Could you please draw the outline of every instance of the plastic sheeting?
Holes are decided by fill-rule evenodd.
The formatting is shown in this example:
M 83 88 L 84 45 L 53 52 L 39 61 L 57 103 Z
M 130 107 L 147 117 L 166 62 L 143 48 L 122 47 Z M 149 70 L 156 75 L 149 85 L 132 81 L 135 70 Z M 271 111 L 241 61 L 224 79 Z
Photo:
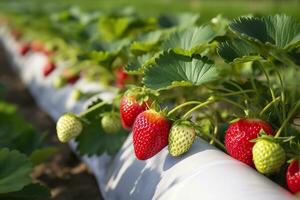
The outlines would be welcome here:
M 224 199 L 233 200 L 295 200 L 296 198 L 283 188 L 274 183 L 251 168 L 229 156 L 203 141 L 198 138 L 188 153 L 181 157 L 175 158 L 169 156 L 166 148 L 162 150 L 159 154 L 146 161 L 140 161 L 136 159 L 134 155 L 131 134 L 116 156 L 112 158 L 106 154 L 100 156 L 82 157 L 82 159 L 88 166 L 94 174 L 96 178 L 100 189 L 105 199 L 117 200 L 128 199 L 144 200 L 151 199 L 170 199 L 174 200 L 191 199 L 216 200 Z M 41 108 L 45 111 L 55 120 L 63 113 L 70 111 L 77 113 L 83 110 L 85 106 L 88 102 L 76 102 L 71 99 L 71 92 L 73 87 L 80 88 L 86 91 L 96 91 L 100 94 L 96 95 L 104 100 L 111 100 L 115 94 L 111 91 L 106 90 L 97 84 L 89 83 L 82 80 L 78 81 L 74 86 L 67 86 L 59 90 L 53 89 L 52 84 L 53 78 L 57 75 L 57 71 L 53 72 L 49 77 L 44 78 L 42 74 L 42 67 L 47 59 L 43 54 L 35 53 L 31 53 L 22 58 L 18 54 L 18 45 L 2 27 L 0 30 L 0 40 L 10 56 L 10 60 L 24 82 L 27 86 Z M 76 143 L 72 140 L 69 145 L 75 151 Z

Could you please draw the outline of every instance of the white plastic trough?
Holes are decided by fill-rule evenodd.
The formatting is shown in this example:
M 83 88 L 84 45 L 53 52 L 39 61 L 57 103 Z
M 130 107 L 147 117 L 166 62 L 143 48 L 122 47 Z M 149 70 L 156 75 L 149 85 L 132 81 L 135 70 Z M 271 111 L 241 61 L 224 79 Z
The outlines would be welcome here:
M 296 198 L 283 188 L 274 183 L 251 168 L 227 155 L 204 141 L 198 140 L 194 143 L 190 151 L 182 157 L 176 158 L 170 157 L 166 148 L 161 151 L 158 155 L 146 161 L 140 161 L 135 158 L 133 150 L 132 140 L 130 135 L 115 157 L 111 157 L 106 154 L 100 156 L 82 157 L 82 159 L 88 166 L 94 174 L 96 178 L 100 189 L 104 198 L 111 200 L 134 199 L 139 200 L 156 199 L 187 200 L 191 199 L 214 200 L 226 199 L 231 200 L 296 200 Z M 99 91 L 99 96 L 105 100 L 109 100 L 114 96 L 113 92 L 105 90 L 96 84 L 88 83 L 81 80 L 73 86 L 67 86 L 59 90 L 53 89 L 51 83 L 57 72 L 45 79 L 42 75 L 42 70 L 41 66 L 46 62 L 46 58 L 43 54 L 35 53 L 31 53 L 23 57 L 19 56 L 17 49 L 17 44 L 4 27 L 0 28 L 0 41 L 6 50 L 10 60 L 18 73 L 31 92 L 39 106 L 51 116 L 56 121 L 61 114 L 68 111 L 78 113 L 84 109 L 86 102 L 74 102 L 70 96 L 73 87 L 83 88 L 87 91 L 91 90 L 95 91 Z M 73 141 L 69 143 L 72 149 L 75 150 L 76 143 Z

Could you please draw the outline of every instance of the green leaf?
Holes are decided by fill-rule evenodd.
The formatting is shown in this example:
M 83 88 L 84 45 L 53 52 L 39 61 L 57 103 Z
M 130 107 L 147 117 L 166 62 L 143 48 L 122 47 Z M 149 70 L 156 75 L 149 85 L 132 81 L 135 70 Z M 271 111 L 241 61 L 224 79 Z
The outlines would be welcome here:
M 103 38 L 109 41 L 115 40 L 116 39 L 121 38 L 126 31 L 129 27 L 131 23 L 133 23 L 135 19 L 132 17 L 110 18 L 112 17 L 102 17 L 99 22 L 99 29 Z
M 81 55 L 84 57 L 80 57 L 86 59 L 91 59 L 96 62 L 101 63 L 107 61 L 111 61 L 117 56 L 118 52 L 99 51 L 90 51 L 90 52 L 84 55 Z
M 31 184 L 26 186 L 20 191 L 7 193 L 5 194 L 0 194 L 0 198 L 2 199 L 9 200 L 30 200 L 41 199 L 45 199 L 50 197 L 50 191 L 46 187 L 42 186 L 39 184 Z
M 2 148 L 1 150 L 0 148 L 0 194 L 11 192 L 14 192 L 20 190 L 25 186 L 31 183 L 31 179 L 29 175 L 32 169 L 31 164 L 27 159 L 25 155 L 20 153 L 19 152 L 15 150 L 11 151 L 6 148 Z
M 214 30 L 218 33 L 219 36 L 222 36 L 226 34 L 228 29 L 229 21 L 228 19 L 223 17 L 224 16 L 218 15 L 217 16 L 213 18 L 210 20 L 210 24 Z
M 107 112 L 111 111 L 112 107 L 108 103 L 103 102 L 93 106 L 98 108 L 93 111 L 89 113 L 85 118 L 91 123 L 84 127 L 82 132 L 76 139 L 77 143 L 78 141 L 77 149 L 81 155 L 91 155 L 95 154 L 99 155 L 105 152 L 109 154 L 113 154 L 117 152 L 120 148 L 128 136 L 128 132 L 122 130 L 117 133 L 113 134 L 108 134 L 103 131 L 100 123 L 101 119 L 101 113 Z
M 133 42 L 130 46 L 130 51 L 135 54 L 141 54 L 154 50 L 158 45 L 160 41 L 162 34 L 163 34 L 162 31 L 158 30 L 156 31 L 150 32 L 141 36 L 137 38 L 137 40 Z
M 15 149 L 25 154 L 29 155 L 36 149 L 41 147 L 45 135 L 37 132 L 30 124 L 26 123 L 24 119 L 17 115 L 16 116 L 17 109 L 14 105 L 6 103 L 0 101 L 0 148 L 5 147 L 11 149 Z
M 276 15 L 274 16 L 269 16 L 261 18 L 251 17 L 241 17 L 235 20 L 230 24 L 230 28 L 236 33 L 243 37 L 255 42 L 256 42 L 277 47 L 277 48 L 289 50 L 300 46 L 300 24 L 297 20 L 292 17 L 284 15 Z
M 106 40 L 107 41 L 111 41 L 127 37 L 136 35 L 137 33 L 152 30 L 157 27 L 156 26 L 156 19 L 154 18 L 150 18 L 144 19 L 140 18 L 137 16 L 132 16 L 116 17 L 107 16 L 100 18 L 99 24 L 99 28 L 102 38 Z
M 29 158 L 32 164 L 35 166 L 42 163 L 44 161 L 51 157 L 54 153 L 56 153 L 58 149 L 54 147 L 43 147 L 45 148 L 38 149 L 32 152 Z
M 141 73 L 143 72 L 145 67 L 155 62 L 155 58 L 158 57 L 158 54 L 153 55 L 153 53 L 149 53 L 139 56 L 133 57 L 130 61 L 125 67 L 125 70 L 130 73 L 134 74 L 137 73 Z
M 203 26 L 197 27 L 192 27 L 182 31 L 177 31 L 171 34 L 169 38 L 163 43 L 163 49 L 167 50 L 171 49 L 178 54 L 190 56 L 195 53 L 198 53 L 205 50 L 207 47 L 210 41 L 212 41 L 217 35 L 215 31 L 213 30 L 211 26 L 207 25 Z
M 163 54 L 158 58 L 156 59 L 155 64 L 148 66 L 145 70 L 145 75 L 143 79 L 144 84 L 148 87 L 154 89 L 163 89 L 175 87 L 180 86 L 188 86 L 199 85 L 213 81 L 217 79 L 219 73 L 217 69 L 213 63 L 209 61 L 205 58 L 191 58 L 184 56 L 176 55 L 173 51 L 168 51 Z
M 122 39 L 124 40 L 119 40 L 114 42 L 97 44 L 97 50 L 92 50 L 85 53 L 80 56 L 82 60 L 83 59 L 90 59 L 94 61 L 99 63 L 112 62 L 119 54 L 122 50 L 124 48 L 129 45 L 130 41 L 129 39 Z
M 254 46 L 240 39 L 233 39 L 235 40 L 223 42 L 218 45 L 217 53 L 227 62 L 231 63 L 232 62 L 237 63 L 241 63 L 258 60 L 262 58 L 258 49 Z

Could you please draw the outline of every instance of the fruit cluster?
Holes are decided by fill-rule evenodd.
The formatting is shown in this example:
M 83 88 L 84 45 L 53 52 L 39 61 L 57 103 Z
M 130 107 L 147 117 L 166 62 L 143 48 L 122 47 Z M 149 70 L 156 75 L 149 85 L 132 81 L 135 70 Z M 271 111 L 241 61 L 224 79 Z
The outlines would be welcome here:
M 100 154 L 104 152 L 116 153 L 132 130 L 134 152 L 138 160 L 145 160 L 151 158 L 167 146 L 171 156 L 180 156 L 188 151 L 196 139 L 200 138 L 217 147 L 234 158 L 252 167 L 283 185 L 282 174 L 286 174 L 287 185 L 292 192 L 299 191 L 300 134 L 299 127 L 295 121 L 300 111 L 300 70 L 299 66 L 300 48 L 299 42 L 300 24 L 295 18 L 284 15 L 279 15 L 260 17 L 240 17 L 230 21 L 220 16 L 215 17 L 205 24 L 200 24 L 199 16 L 193 13 L 155 18 L 144 18 L 135 13 L 111 13 L 107 14 L 85 13 L 79 9 L 55 13 L 45 19 L 60 36 L 53 40 L 51 36 L 45 40 L 51 40 L 50 56 L 52 60 L 67 61 L 68 67 L 60 71 L 60 75 L 55 84 L 56 88 L 76 82 L 78 78 L 98 83 L 105 88 L 115 92 L 116 96 L 112 102 L 104 102 L 98 99 L 90 105 L 88 109 L 79 115 L 67 114 L 60 118 L 57 125 L 57 136 L 63 143 L 75 138 L 78 143 L 77 149 L 81 155 Z M 73 95 L 78 100 L 83 96 L 91 97 L 75 88 Z M 21 54 L 26 54 L 31 51 L 26 46 L 20 50 Z M 45 74 L 51 74 L 54 65 L 48 65 Z M 16 34 L 18 41 L 21 34 Z M 124 29 L 119 29 L 120 23 Z
M 119 107 L 120 116 L 117 112 L 110 112 L 102 114 L 101 124 L 104 131 L 108 134 L 113 134 L 118 132 L 121 127 L 120 120 L 124 129 L 128 130 L 132 130 L 133 145 L 136 158 L 140 160 L 146 160 L 154 156 L 167 146 L 171 156 L 179 156 L 187 152 L 195 141 L 196 136 L 200 136 L 197 132 L 201 131 L 197 123 L 192 120 L 185 118 L 177 118 L 171 115 L 179 108 L 177 107 L 170 111 L 157 109 L 157 103 L 151 96 L 148 90 L 135 88 L 127 91 L 121 99 Z M 288 157 L 295 158 L 290 160 L 290 164 L 286 172 L 286 180 L 288 188 L 295 193 L 299 192 L 300 188 L 299 181 L 300 176 L 299 161 L 296 154 L 289 156 L 284 144 L 292 140 L 294 137 L 279 137 L 280 132 L 283 128 L 283 125 L 276 133 L 269 123 L 260 119 L 254 118 L 243 118 L 232 121 L 226 128 L 224 142 L 226 152 L 234 158 L 252 167 L 256 168 L 258 172 L 267 175 L 271 175 L 279 172 L 286 162 Z M 87 123 L 83 119 L 71 114 L 65 114 L 59 120 L 57 124 L 57 131 L 60 141 L 65 142 L 77 137 L 82 131 L 82 123 Z M 221 143 L 217 138 L 212 138 L 219 144 Z M 212 103 L 211 97 L 206 103 Z M 290 119 L 287 118 L 284 124 Z M 202 103 L 197 105 L 204 105 Z

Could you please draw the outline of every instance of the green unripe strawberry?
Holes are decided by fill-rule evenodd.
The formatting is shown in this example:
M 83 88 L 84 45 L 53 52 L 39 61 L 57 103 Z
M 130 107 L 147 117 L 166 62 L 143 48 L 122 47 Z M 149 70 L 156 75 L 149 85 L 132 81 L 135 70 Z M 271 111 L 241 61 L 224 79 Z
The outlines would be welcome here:
M 280 146 L 280 144 L 267 140 L 263 139 L 259 139 L 255 144 L 252 151 L 253 155 L 253 160 L 256 168 L 260 173 L 265 174 L 271 174 L 277 172 L 280 168 L 285 162 L 286 157 L 284 149 Z
M 121 128 L 122 125 L 121 122 L 119 115 L 116 113 L 107 113 L 106 115 L 105 113 L 101 120 L 101 124 L 103 129 L 106 133 L 111 134 L 118 132 Z
M 81 91 L 78 89 L 74 89 L 71 94 L 71 98 L 75 101 L 76 101 L 80 100 L 83 95 Z
M 64 143 L 67 142 L 72 139 L 77 137 L 82 131 L 83 127 L 82 123 L 79 118 L 75 115 L 71 113 L 67 113 L 63 115 L 62 115 L 57 122 L 56 128 L 57 132 L 58 139 L 62 142 Z
M 57 78 L 56 76 L 53 82 L 53 86 L 55 89 L 59 89 L 66 85 L 67 82 L 66 79 L 62 78 L 64 77 L 59 76 Z
M 194 128 L 188 125 L 178 123 L 180 124 L 174 124 L 171 128 L 169 135 L 169 141 L 168 148 L 170 155 L 174 156 L 178 156 L 181 155 L 189 150 L 195 139 L 196 134 Z

